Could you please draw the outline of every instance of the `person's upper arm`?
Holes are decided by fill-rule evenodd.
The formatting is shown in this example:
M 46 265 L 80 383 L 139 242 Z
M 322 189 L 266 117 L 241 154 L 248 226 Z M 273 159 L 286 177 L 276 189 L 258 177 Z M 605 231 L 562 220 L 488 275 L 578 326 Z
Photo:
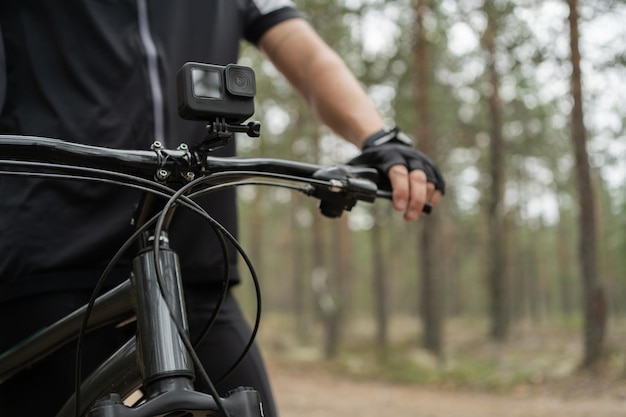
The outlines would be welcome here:
M 265 33 L 258 43 L 259 47 L 277 68 L 305 97 L 309 96 L 309 85 L 313 79 L 311 71 L 324 65 L 317 66 L 317 62 L 329 60 L 338 61 L 338 57 L 324 42 L 305 19 L 292 19 L 283 22 L 273 27 Z
M 253 44 L 257 45 L 266 32 L 270 29 L 284 21 L 295 18 L 300 16 L 294 4 L 291 0 L 243 0 L 246 22 L 243 37 Z

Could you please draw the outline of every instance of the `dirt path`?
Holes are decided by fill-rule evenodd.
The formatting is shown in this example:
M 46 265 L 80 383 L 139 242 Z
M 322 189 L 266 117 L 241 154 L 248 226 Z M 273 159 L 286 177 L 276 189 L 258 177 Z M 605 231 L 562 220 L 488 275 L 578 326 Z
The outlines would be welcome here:
M 379 417 L 383 416 L 406 417 L 626 417 L 626 400 L 613 397 L 595 397 L 561 398 L 543 395 L 501 395 L 437 390 L 417 387 L 390 385 L 374 381 L 357 381 L 322 370 L 313 370 L 276 363 L 270 363 L 269 367 L 279 408 L 283 417 L 357 417 Z

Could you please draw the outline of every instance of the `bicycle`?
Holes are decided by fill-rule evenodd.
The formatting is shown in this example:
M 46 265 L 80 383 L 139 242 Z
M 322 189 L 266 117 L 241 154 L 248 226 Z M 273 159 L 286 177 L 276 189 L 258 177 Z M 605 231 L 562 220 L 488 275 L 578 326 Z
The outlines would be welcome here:
M 252 344 L 260 319 L 260 294 L 256 275 L 250 261 L 236 239 L 194 202 L 195 198 L 222 188 L 252 184 L 285 187 L 319 199 L 322 215 L 337 217 L 360 201 L 372 202 L 377 198 L 391 198 L 390 190 L 379 190 L 377 170 L 370 168 L 341 165 L 329 167 L 272 158 L 219 158 L 210 155 L 211 150 L 226 143 L 237 131 L 258 137 L 260 125 L 254 121 L 242 126 L 250 111 L 250 87 L 238 85 L 240 96 L 228 97 L 230 105 L 216 101 L 206 104 L 193 95 L 193 85 L 186 85 L 184 78 L 179 86 L 183 90 L 181 114 L 200 120 L 211 119 L 206 139 L 192 147 L 182 143 L 175 149 L 168 149 L 156 141 L 149 150 L 122 150 L 84 145 L 42 137 L 0 135 L 0 174 L 72 180 L 104 182 L 134 188 L 145 193 L 135 217 L 135 231 L 104 271 L 89 303 L 0 355 L 0 384 L 23 369 L 40 361 L 65 344 L 76 341 L 80 361 L 83 334 L 109 324 L 136 321 L 138 333 L 78 385 L 74 394 L 57 413 L 57 417 L 86 416 L 92 417 L 161 416 L 232 416 L 241 417 L 264 416 L 259 394 L 252 388 L 240 387 L 223 398 L 218 395 L 193 350 L 193 345 L 188 336 L 180 269 L 176 253 L 168 246 L 168 225 L 176 210 L 183 208 L 192 210 L 212 225 L 225 251 L 228 240 L 232 243 L 246 263 L 254 280 L 259 303 L 254 327 L 248 347 Z M 129 279 L 106 293 L 98 295 L 109 272 L 121 254 L 132 248 L 135 254 Z M 189 77 L 193 69 L 229 75 L 225 68 L 194 64 L 180 72 Z M 193 381 L 198 376 L 209 388 L 208 393 L 195 391 Z M 140 389 L 144 397 L 133 403 L 128 403 L 128 397 Z M 251 76 L 240 67 L 228 67 L 238 76 Z M 83 379 L 77 371 L 76 381 Z M 160 197 L 165 202 L 157 204 Z

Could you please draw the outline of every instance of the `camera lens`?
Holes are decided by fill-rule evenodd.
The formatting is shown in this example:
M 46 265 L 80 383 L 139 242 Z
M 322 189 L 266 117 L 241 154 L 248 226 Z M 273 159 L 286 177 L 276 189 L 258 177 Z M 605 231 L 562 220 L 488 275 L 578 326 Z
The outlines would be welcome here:
M 254 97 L 256 92 L 255 76 L 254 72 L 251 68 L 231 64 L 226 67 L 225 75 L 226 81 L 226 86 L 229 93 L 236 96 L 250 97 Z

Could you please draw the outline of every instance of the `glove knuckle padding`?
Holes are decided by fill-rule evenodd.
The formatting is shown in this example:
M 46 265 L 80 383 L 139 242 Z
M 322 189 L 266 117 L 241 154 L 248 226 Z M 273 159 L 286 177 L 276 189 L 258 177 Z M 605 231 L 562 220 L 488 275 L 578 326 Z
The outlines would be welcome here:
M 401 165 L 406 166 L 409 171 L 420 170 L 426 174 L 427 181 L 433 183 L 437 189 L 444 193 L 445 191 L 445 182 L 439 170 L 429 157 L 417 150 L 405 144 L 393 143 L 388 142 L 377 146 L 368 147 L 358 156 L 350 161 L 349 164 L 354 165 L 368 165 L 376 168 L 386 175 L 391 167 L 395 165 Z

